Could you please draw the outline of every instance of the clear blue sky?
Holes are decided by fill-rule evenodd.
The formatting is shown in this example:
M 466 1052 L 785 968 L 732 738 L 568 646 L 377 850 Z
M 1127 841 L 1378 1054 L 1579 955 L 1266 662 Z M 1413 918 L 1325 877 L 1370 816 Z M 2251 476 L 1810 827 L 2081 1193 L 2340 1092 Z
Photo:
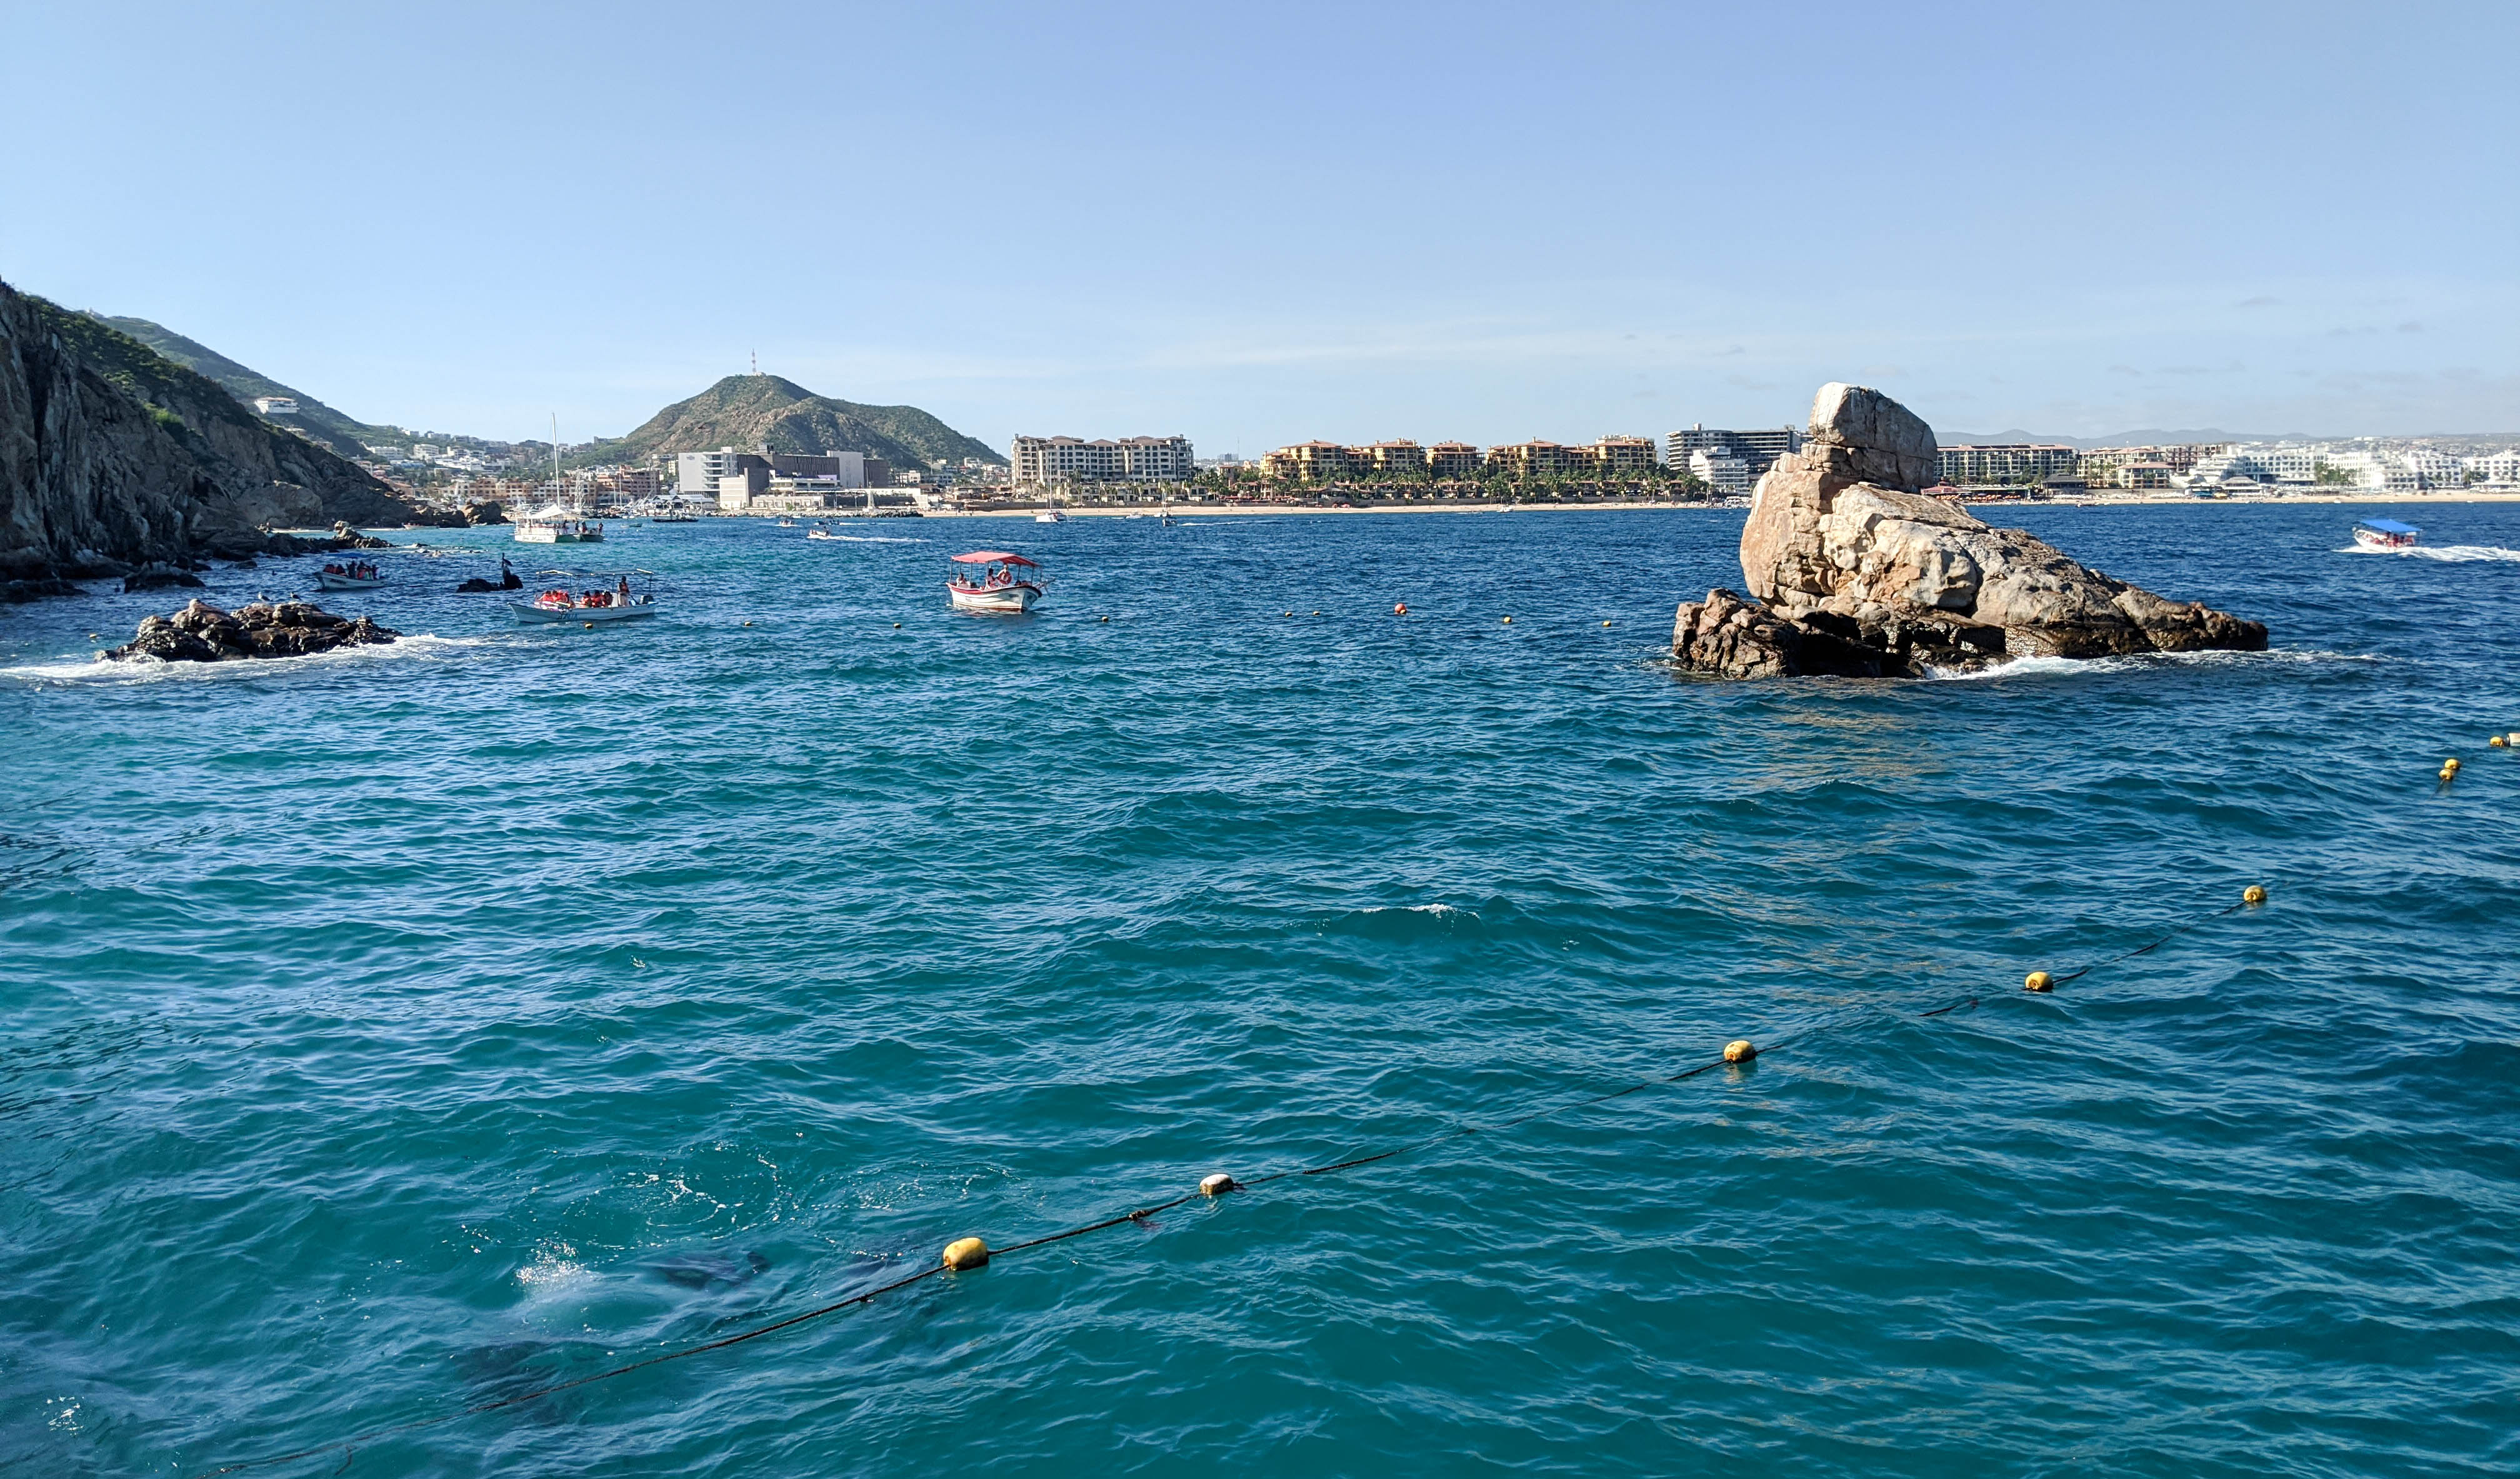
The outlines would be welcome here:
M 2135 5 L 1256 6 L 48 4 L 8 0 L 0 55 L 0 278 L 72 305 L 153 318 L 363 418 L 496 436 L 613 434 L 749 361 L 835 396 L 922 405 L 1002 448 L 1012 433 L 1189 433 L 1204 453 L 1321 437 L 1508 440 L 1799 421 L 1822 380 L 1877 383 L 1949 431 L 2098 434 L 2144 426 L 2352 434 L 2520 429 L 2520 5 Z

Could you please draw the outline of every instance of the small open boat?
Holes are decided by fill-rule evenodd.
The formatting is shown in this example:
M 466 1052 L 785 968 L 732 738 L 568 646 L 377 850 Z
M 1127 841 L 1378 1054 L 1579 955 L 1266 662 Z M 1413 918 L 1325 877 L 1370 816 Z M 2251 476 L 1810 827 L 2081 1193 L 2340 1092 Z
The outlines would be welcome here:
M 360 560 L 327 563 L 316 575 L 319 588 L 328 591 L 378 589 L 385 583 L 381 572 L 373 562 Z
M 647 571 L 615 572 L 550 570 L 537 573 L 542 577 L 560 576 L 610 582 L 576 591 L 564 586 L 548 587 L 530 601 L 511 601 L 506 604 L 518 622 L 528 624 L 576 622 L 587 623 L 633 620 L 652 616 L 660 611 L 653 595 L 633 591 L 630 574 L 648 575 Z
M 999 613 L 1018 613 L 1026 611 L 1043 597 L 1046 578 L 1030 572 L 1040 569 L 1036 562 L 1011 552 L 981 551 L 953 556 L 950 560 L 959 567 L 946 584 L 954 609 Z
M 2375 518 L 2356 522 L 2352 532 L 2356 543 L 2364 549 L 2391 550 L 2412 548 L 2418 544 L 2421 530 L 2416 526 L 2388 518 Z

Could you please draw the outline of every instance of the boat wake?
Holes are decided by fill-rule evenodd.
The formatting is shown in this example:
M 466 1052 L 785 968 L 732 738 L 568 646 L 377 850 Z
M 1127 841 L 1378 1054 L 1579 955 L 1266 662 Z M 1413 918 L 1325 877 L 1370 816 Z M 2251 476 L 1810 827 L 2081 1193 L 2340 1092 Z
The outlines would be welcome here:
M 918 544 L 929 542 L 922 538 L 883 536 L 864 536 L 841 534 L 826 534 L 818 542 L 840 542 L 885 544 Z
M 2385 660 L 2375 654 L 2360 654 L 2316 650 L 2277 650 L 2254 652 L 2224 650 L 2126 654 L 2094 658 L 2074 658 L 2040 655 L 2015 658 L 1991 667 L 1969 671 L 1929 669 L 1926 676 L 1929 681 L 1954 682 L 2072 675 L 2095 675 L 2173 668 L 2338 662 L 2373 662 Z
M 2443 562 L 2520 562 L 2520 550 L 2487 546 L 2461 545 L 2435 547 L 2418 546 L 2395 549 L 2376 549 L 2351 544 L 2336 553 L 2386 557 L 2425 559 Z
M 152 658 L 103 662 L 92 657 L 0 667 L 0 680 L 36 685 L 124 686 L 155 683 L 221 681 L 260 674 L 279 675 L 330 667 L 398 660 L 442 660 L 508 640 L 494 637 L 443 638 L 422 634 L 404 636 L 391 643 L 342 648 L 308 655 L 211 662 L 166 662 Z

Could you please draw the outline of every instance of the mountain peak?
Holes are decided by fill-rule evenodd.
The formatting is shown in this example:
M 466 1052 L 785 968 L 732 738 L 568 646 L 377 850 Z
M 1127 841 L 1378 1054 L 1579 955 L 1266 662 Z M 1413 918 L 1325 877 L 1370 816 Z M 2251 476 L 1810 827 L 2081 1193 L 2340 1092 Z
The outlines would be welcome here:
M 820 395 L 779 376 L 753 374 L 725 377 L 695 396 L 666 407 L 622 438 L 599 441 L 578 453 L 580 462 L 628 462 L 724 447 L 788 453 L 861 452 L 906 469 L 950 465 L 969 456 L 1003 464 L 1005 457 L 918 407 L 868 405 Z

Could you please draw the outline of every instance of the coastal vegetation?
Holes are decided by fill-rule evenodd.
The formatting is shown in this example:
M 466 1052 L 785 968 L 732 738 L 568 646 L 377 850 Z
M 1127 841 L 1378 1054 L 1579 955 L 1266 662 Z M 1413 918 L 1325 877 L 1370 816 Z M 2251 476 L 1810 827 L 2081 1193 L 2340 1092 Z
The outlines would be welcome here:
M 202 344 L 152 321 L 130 316 L 107 316 L 88 309 L 81 315 L 145 347 L 165 361 L 192 371 L 224 387 L 244 408 L 257 397 L 283 397 L 296 401 L 299 410 L 288 420 L 292 428 L 345 459 L 363 458 L 369 445 L 412 440 L 414 434 L 401 427 L 358 422 L 319 400 L 242 364 Z

